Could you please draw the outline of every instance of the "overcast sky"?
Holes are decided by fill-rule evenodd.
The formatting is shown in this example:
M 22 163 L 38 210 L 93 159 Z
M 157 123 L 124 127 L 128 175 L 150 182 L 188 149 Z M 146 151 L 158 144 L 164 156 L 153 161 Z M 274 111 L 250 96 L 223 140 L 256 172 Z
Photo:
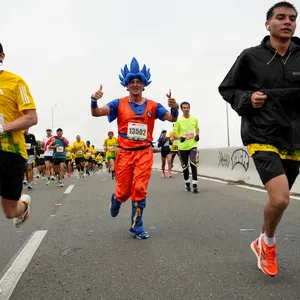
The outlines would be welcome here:
M 95 118 L 90 115 L 90 96 L 102 83 L 104 94 L 98 105 L 105 104 L 113 99 L 128 95 L 126 89 L 120 85 L 118 77 L 121 68 L 130 63 L 134 55 L 142 67 L 144 63 L 151 69 L 152 82 L 143 93 L 145 97 L 167 105 L 166 93 L 170 89 L 178 102 L 187 101 L 191 102 L 191 114 L 198 116 L 201 135 L 199 148 L 227 146 L 226 115 L 226 104 L 218 92 L 218 87 L 239 54 L 243 49 L 259 44 L 263 37 L 268 34 L 264 26 L 266 10 L 278 1 L 262 0 L 243 1 L 239 0 L 214 1 L 184 0 L 157 0 L 145 1 L 113 0 L 1 0 L 0 21 L 0 40 L 3 45 L 6 57 L 2 68 L 22 76 L 29 85 L 37 106 L 39 122 L 29 130 L 40 140 L 45 134 L 45 129 L 52 126 L 52 106 L 54 118 L 54 128 L 62 127 L 67 138 L 73 143 L 77 134 L 81 135 L 83 140 L 89 140 L 97 147 L 101 147 L 109 130 L 117 130 L 116 122 L 109 124 L 107 117 Z M 240 132 L 240 119 L 229 106 L 230 138 L 232 147 L 241 145 Z M 172 130 L 172 123 L 156 120 L 154 136 L 156 140 L 162 129 Z

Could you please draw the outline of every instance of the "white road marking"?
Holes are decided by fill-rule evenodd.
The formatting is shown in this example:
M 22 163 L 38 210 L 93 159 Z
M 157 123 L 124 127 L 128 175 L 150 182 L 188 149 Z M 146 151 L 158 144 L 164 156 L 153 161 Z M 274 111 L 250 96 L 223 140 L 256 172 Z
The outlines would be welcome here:
M 19 280 L 26 269 L 32 258 L 45 236 L 48 230 L 39 230 L 41 231 L 36 231 L 16 258 L 9 269 L 4 275 L 0 281 L 0 289 L 3 291 L 0 295 L 0 300 L 9 300 Z
M 197 177 L 203 180 L 211 181 L 224 184 L 228 184 L 228 182 L 223 180 L 214 179 L 206 177 L 200 176 Z
M 71 193 L 71 192 L 75 185 L 69 185 L 65 192 L 64 193 L 64 194 L 68 194 Z
M 236 185 L 234 186 L 244 188 L 257 191 L 266 193 L 267 191 L 262 189 L 249 186 L 243 185 Z
M 267 191 L 262 189 L 252 187 L 244 185 L 237 185 L 235 186 L 243 188 L 257 191 L 267 193 Z M 300 201 L 300 197 L 295 196 L 291 195 L 290 194 L 290 198 L 296 200 Z
M 265 193 L 267 193 L 267 191 L 261 188 L 256 188 L 251 186 L 243 185 L 236 185 L 232 184 L 232 186 L 234 186 L 242 188 L 248 189 Z M 228 181 L 216 179 L 211 178 L 207 177 L 205 177 L 198 175 L 198 179 L 199 177 L 200 179 L 210 181 L 228 185 Z M 300 197 L 291 195 L 290 198 L 296 200 L 300 201 Z M 156 169 L 154 170 L 161 171 L 157 169 Z M 103 180 L 105 180 L 104 178 Z
M 103 180 L 107 180 L 107 178 L 103 178 L 102 180 L 105 181 Z

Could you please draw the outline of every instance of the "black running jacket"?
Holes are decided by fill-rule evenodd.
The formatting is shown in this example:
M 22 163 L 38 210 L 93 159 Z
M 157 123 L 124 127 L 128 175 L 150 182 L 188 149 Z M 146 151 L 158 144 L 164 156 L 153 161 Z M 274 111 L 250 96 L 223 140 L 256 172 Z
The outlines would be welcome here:
M 219 87 L 219 92 L 222 96 L 242 118 L 241 129 L 241 135 L 244 146 L 252 143 L 269 144 L 283 150 L 300 150 L 300 39 L 293 36 L 289 49 L 284 57 L 277 53 L 270 43 L 270 37 L 266 36 L 263 40 L 260 45 L 244 50 L 239 56 L 229 72 Z M 260 91 L 268 96 L 262 108 L 253 108 L 251 101 L 251 96 L 255 91 Z

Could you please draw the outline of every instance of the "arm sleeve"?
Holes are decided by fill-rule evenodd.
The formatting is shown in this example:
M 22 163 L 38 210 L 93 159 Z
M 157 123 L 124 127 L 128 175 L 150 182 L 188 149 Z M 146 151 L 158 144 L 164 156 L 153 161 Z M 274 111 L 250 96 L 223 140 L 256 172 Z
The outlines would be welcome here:
M 158 142 L 158 146 L 156 147 L 160 148 L 163 144 L 163 142 L 162 138 L 159 138 Z
M 157 103 L 156 112 L 156 118 L 160 119 L 161 121 L 165 121 L 164 117 L 165 115 L 168 111 L 166 108 L 159 103 Z
M 219 87 L 219 92 L 225 101 L 231 104 L 231 107 L 237 112 L 239 116 L 243 116 L 252 111 L 251 96 L 254 91 L 247 90 L 246 86 L 249 81 L 248 77 L 249 69 L 246 54 L 244 50 L 239 56 L 234 64 Z
M 117 117 L 118 113 L 119 99 L 116 99 L 108 103 L 107 104 L 107 105 L 110 109 L 110 115 L 107 116 L 110 123 L 114 121 Z
M 17 102 L 18 107 L 19 111 L 29 110 L 34 109 L 36 109 L 36 107 L 30 91 L 29 88 L 26 83 L 22 78 L 19 78 L 15 91 Z

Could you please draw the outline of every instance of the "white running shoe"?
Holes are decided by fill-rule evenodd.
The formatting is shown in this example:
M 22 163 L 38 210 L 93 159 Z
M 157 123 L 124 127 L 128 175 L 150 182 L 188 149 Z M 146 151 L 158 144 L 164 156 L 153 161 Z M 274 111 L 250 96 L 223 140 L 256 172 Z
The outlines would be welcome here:
M 27 205 L 27 208 L 25 212 L 20 216 L 16 218 L 13 218 L 13 222 L 16 228 L 20 228 L 22 226 L 27 223 L 27 222 L 30 218 L 30 208 L 31 198 L 29 195 L 25 194 L 23 194 L 20 199 L 20 201 L 21 201 Z

